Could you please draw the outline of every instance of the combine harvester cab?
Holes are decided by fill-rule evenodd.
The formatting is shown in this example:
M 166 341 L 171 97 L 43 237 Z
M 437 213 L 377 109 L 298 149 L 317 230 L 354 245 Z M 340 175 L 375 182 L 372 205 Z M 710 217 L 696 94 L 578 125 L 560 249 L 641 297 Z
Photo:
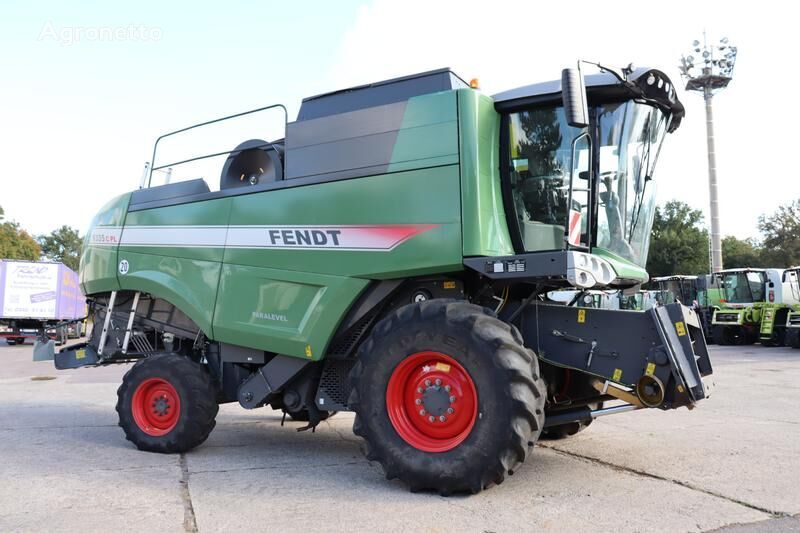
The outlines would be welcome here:
M 741 268 L 724 270 L 715 274 L 720 287 L 720 308 L 714 312 L 712 323 L 712 333 L 714 342 L 721 345 L 742 344 L 752 344 L 758 341 L 765 346 L 782 346 L 786 340 L 788 314 L 800 301 L 782 269 Z
M 213 428 L 218 402 L 236 402 L 248 409 L 269 405 L 311 429 L 335 411 L 355 411 L 354 432 L 367 441 L 368 457 L 415 490 L 476 492 L 501 481 L 523 463 L 538 438 L 561 438 L 577 433 L 598 417 L 643 408 L 690 408 L 707 396 L 711 367 L 700 324 L 692 309 L 675 302 L 640 312 L 582 308 L 548 302 L 545 294 L 557 289 L 632 291 L 649 279 L 645 268 L 655 205 L 653 173 L 662 139 L 677 128 L 684 113 L 671 81 L 657 69 L 641 69 L 583 77 L 576 69 L 566 69 L 561 80 L 524 87 L 489 97 L 445 69 L 307 98 L 279 140 L 239 139 L 225 147 L 218 191 L 199 178 L 150 187 L 153 173 L 178 168 L 205 155 L 158 163 L 157 148 L 167 138 L 222 121 L 210 121 L 160 137 L 141 189 L 112 200 L 94 219 L 82 260 L 81 283 L 92 304 L 95 328 L 86 344 L 55 355 L 58 369 L 137 361 L 122 381 L 117 408 L 126 437 L 143 451 L 182 452 L 202 443 Z M 280 105 L 254 111 L 284 110 Z
M 795 303 L 789 307 L 786 319 L 786 329 L 785 344 L 794 348 L 800 348 L 800 303 Z M 785 288 L 788 284 L 788 288 L 791 293 L 792 297 L 796 302 L 800 302 L 800 266 L 796 266 L 785 270 L 783 279 Z
M 715 287 L 711 276 L 674 275 L 655 278 L 651 280 L 658 285 L 657 296 L 658 301 L 663 304 L 678 302 L 693 308 L 697 314 L 702 325 L 704 335 L 708 341 L 712 340 L 711 325 L 713 314 L 719 304 L 719 289 Z

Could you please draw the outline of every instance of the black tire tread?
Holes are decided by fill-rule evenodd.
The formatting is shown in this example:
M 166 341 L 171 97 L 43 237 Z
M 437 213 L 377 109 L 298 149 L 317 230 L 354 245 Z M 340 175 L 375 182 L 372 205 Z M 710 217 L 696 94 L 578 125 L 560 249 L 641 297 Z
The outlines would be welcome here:
M 215 419 L 219 408 L 216 398 L 216 388 L 207 370 L 201 365 L 184 356 L 171 353 L 161 353 L 138 361 L 125 375 L 117 392 L 118 398 L 116 409 L 119 416 L 119 425 L 125 433 L 127 439 L 141 450 L 159 453 L 182 453 L 198 446 L 206 440 L 215 426 Z M 188 393 L 192 416 L 168 434 L 161 437 L 153 437 L 145 436 L 138 427 L 129 408 L 124 404 L 126 396 L 136 385 L 137 374 L 144 368 L 152 369 L 155 365 L 162 367 L 165 373 L 173 372 L 178 375 Z M 186 405 L 187 399 L 181 397 L 182 407 Z
M 407 305 L 386 316 L 375 326 L 374 331 L 361 345 L 357 354 L 357 362 L 350 374 L 352 386 L 348 404 L 356 413 L 353 428 L 354 433 L 365 440 L 365 453 L 369 461 L 379 462 L 384 469 L 387 479 L 399 478 L 414 492 L 425 490 L 434 490 L 445 496 L 457 492 L 466 492 L 476 493 L 493 484 L 501 484 L 507 475 L 511 475 L 528 457 L 534 444 L 542 430 L 544 420 L 545 384 L 539 373 L 538 360 L 534 353 L 522 344 L 522 337 L 517 328 L 498 319 L 492 311 L 486 308 L 462 301 L 433 299 L 419 304 Z M 374 348 L 375 338 L 386 334 L 413 319 L 426 320 L 443 317 L 449 322 L 471 328 L 472 335 L 494 346 L 493 359 L 496 365 L 505 370 L 513 401 L 512 434 L 513 438 L 484 471 L 472 473 L 470 479 L 444 480 L 435 487 L 415 477 L 413 473 L 398 469 L 391 458 L 380 455 L 378 447 L 370 445 L 370 438 L 376 438 L 367 431 L 359 415 L 360 399 L 357 384 L 363 376 L 365 361 Z
M 712 330 L 712 336 L 715 344 L 722 346 L 727 346 L 731 345 L 742 344 L 742 335 L 737 336 L 736 334 L 731 332 L 731 329 L 727 326 L 714 326 Z

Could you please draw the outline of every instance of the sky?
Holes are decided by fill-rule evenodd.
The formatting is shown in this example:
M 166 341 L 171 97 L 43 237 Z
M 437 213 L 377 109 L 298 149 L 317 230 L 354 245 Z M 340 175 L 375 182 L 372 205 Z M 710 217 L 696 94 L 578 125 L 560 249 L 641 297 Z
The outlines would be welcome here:
M 478 78 L 485 94 L 560 77 L 560 70 L 583 58 L 619 68 L 630 63 L 662 69 L 681 88 L 677 64 L 694 39 L 727 37 L 739 50 L 733 83 L 714 98 L 716 141 L 722 234 L 757 238 L 757 218 L 800 196 L 798 168 L 784 162 L 794 151 L 790 133 L 800 119 L 800 107 L 792 100 L 800 81 L 791 57 L 795 18 L 789 4 L 767 1 L 737 5 L 719 1 L 655 3 L 631 2 L 559 2 L 442 0 L 302 2 L 74 2 L 70 3 L 4 0 L 0 8 L 0 200 L 7 217 L 34 234 L 47 233 L 66 223 L 84 232 L 94 214 L 109 198 L 138 187 L 144 163 L 149 160 L 157 135 L 205 120 L 281 102 L 293 121 L 303 97 L 359 84 L 449 66 L 465 79 Z M 703 97 L 680 90 L 679 96 L 688 111 L 680 128 L 666 139 L 655 175 L 659 204 L 675 198 L 709 213 Z M 251 138 L 250 131 L 282 131 L 282 116 L 270 111 L 244 123 L 240 139 Z M 175 154 L 210 145 L 216 130 L 174 145 Z

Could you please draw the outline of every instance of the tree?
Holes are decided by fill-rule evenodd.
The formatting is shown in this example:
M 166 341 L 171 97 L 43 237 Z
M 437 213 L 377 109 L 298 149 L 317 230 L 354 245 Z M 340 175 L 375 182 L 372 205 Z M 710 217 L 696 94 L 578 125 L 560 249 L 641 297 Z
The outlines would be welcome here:
M 772 216 L 760 215 L 758 226 L 763 235 L 764 259 L 774 267 L 787 267 L 800 264 L 800 198 L 788 204 L 780 206 Z
M 38 236 L 38 242 L 41 247 L 42 255 L 49 260 L 61 262 L 73 270 L 78 270 L 82 246 L 82 239 L 77 230 L 65 225 L 47 235 Z
M 689 275 L 707 273 L 709 269 L 709 240 L 707 231 L 703 226 L 703 216 L 701 211 L 692 208 L 686 203 L 674 200 L 656 209 L 647 263 L 647 269 L 651 277 L 682 274 Z
M 562 143 L 562 137 L 557 114 L 555 109 L 543 109 L 523 112 L 519 116 L 520 127 L 525 132 L 525 138 L 520 138 L 516 149 L 520 157 L 527 158 L 531 175 L 536 176 L 543 176 L 555 174 L 562 168 L 556 154 Z
M 544 178 L 548 176 L 559 176 L 562 171 L 562 164 L 558 157 L 558 150 L 563 141 L 555 108 L 549 109 L 525 111 L 519 114 L 519 125 L 523 132 L 513 149 L 514 157 L 527 160 L 529 181 L 520 185 L 526 192 L 523 196 L 524 206 L 533 220 L 550 224 L 565 224 L 566 208 L 559 208 L 559 198 L 555 188 L 562 186 L 561 180 Z M 566 196 L 562 197 L 566 204 Z
M 741 240 L 733 236 L 725 236 L 722 241 L 722 248 L 723 264 L 724 268 L 733 268 L 762 267 L 767 266 L 764 260 L 764 251 L 753 238 Z
M 0 207 L 0 259 L 7 259 L 28 260 L 35 261 L 39 259 L 40 249 L 36 241 L 15 222 L 11 221 L 1 222 L 4 218 L 4 210 Z

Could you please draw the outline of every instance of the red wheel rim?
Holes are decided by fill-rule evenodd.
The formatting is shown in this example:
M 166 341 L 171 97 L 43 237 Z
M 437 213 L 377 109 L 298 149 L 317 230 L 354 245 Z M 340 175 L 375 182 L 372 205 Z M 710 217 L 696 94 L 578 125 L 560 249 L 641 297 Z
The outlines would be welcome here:
M 412 354 L 399 363 L 390 377 L 386 395 L 387 410 L 392 425 L 402 439 L 415 448 L 427 452 L 445 452 L 454 448 L 464 441 L 470 433 L 477 418 L 477 394 L 473 380 L 463 367 L 453 358 L 438 352 L 425 351 Z
M 146 434 L 152 436 L 162 436 L 170 432 L 177 424 L 180 414 L 180 399 L 176 390 L 168 381 L 158 378 L 151 378 L 142 382 L 135 390 L 132 401 L 132 414 L 137 425 Z

